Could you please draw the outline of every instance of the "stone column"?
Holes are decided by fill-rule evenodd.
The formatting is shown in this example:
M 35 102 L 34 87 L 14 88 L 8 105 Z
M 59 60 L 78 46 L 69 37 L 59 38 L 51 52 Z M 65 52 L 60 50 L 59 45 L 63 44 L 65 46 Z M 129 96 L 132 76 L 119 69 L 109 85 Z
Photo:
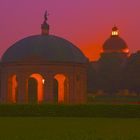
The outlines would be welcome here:
M 84 75 L 84 79 L 83 82 L 84 80 L 83 86 L 84 84 L 84 88 L 83 99 L 83 103 L 86 103 L 87 101 L 87 71 L 85 70 Z
M 1 103 L 8 103 L 7 97 L 8 91 L 8 78 L 7 74 L 3 72 L 2 74 L 1 72 L 1 82 L 0 80 L 1 84 L 1 94 L 0 99 Z
M 69 79 L 69 77 L 67 75 L 66 78 L 64 82 L 64 103 L 67 104 L 69 103 L 69 93 L 70 91 L 69 90 L 69 85 L 70 87 L 69 82 L 70 84 Z
M 75 95 L 76 93 L 75 90 L 76 92 L 75 87 L 76 89 L 75 85 L 76 87 L 75 82 L 75 78 L 74 73 L 70 74 L 69 75 L 69 104 L 74 104 L 75 102 L 76 95 Z
M 54 103 L 54 99 L 53 90 L 53 80 L 54 78 L 52 73 L 47 73 L 45 77 L 44 90 L 44 102 L 47 103 Z
M 22 73 L 21 72 L 18 76 L 18 90 L 17 101 L 19 104 L 23 104 L 28 102 L 27 99 L 28 95 L 27 97 L 27 79 L 26 74 Z
M 79 96 L 78 94 L 79 98 L 79 103 L 83 103 L 81 104 L 86 103 L 87 97 L 87 75 L 86 70 L 82 70 L 84 71 L 81 71 L 81 74 L 80 78 L 81 76 L 79 83 L 79 90 L 78 88 L 79 92 Z

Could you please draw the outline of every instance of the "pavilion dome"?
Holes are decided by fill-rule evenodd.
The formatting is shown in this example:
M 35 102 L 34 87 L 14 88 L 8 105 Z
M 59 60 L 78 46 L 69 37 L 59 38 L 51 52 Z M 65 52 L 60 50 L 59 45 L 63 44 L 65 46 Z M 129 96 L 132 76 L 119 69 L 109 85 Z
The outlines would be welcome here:
M 33 35 L 35 36 L 30 36 L 21 40 L 17 42 L 9 48 L 7 50 L 3 55 L 1 60 L 3 61 L 1 62 L 28 62 L 32 61 L 36 62 L 40 61 L 51 62 L 67 62 L 80 63 L 84 63 L 88 62 L 88 60 L 85 56 L 81 51 L 81 50 L 74 45 L 70 42 L 62 38 L 52 35 Z
M 125 41 L 120 37 L 119 38 L 118 28 L 117 27 L 113 27 L 112 29 L 112 33 L 111 37 L 104 42 L 103 47 L 103 52 L 117 52 L 128 53 L 129 51 L 129 50 Z

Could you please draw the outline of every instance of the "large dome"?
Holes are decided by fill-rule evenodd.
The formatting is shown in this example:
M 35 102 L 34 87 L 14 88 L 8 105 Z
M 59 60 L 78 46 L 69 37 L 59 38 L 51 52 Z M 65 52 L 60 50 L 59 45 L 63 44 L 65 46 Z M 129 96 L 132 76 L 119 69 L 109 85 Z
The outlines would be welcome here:
M 108 52 L 106 53 L 110 52 L 108 53 L 113 52 L 128 53 L 129 51 L 129 50 L 126 43 L 123 39 L 119 37 L 119 31 L 117 27 L 115 25 L 112 29 L 112 33 L 110 38 L 105 41 L 103 45 L 103 52 Z
M 107 39 L 103 45 L 103 51 L 106 52 L 126 52 L 126 51 L 128 48 L 126 43 L 123 39 L 118 36 L 112 36 L 108 39 Z
M 68 41 L 62 38 L 56 36 L 50 35 L 35 35 L 23 39 L 17 42 L 9 48 L 7 50 L 3 55 L 2 58 L 2 62 L 26 62 L 35 61 L 56 62 L 67 62 L 80 63 L 84 63 L 88 62 L 88 60 L 80 50 L 74 45 Z

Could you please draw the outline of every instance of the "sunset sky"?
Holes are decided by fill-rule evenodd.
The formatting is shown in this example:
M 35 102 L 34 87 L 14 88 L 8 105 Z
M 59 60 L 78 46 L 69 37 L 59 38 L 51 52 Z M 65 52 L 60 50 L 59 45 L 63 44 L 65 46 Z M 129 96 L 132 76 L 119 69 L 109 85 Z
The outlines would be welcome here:
M 46 9 L 50 13 L 48 22 L 50 25 L 50 33 L 64 38 L 72 42 L 84 52 L 87 57 L 91 60 L 95 60 L 99 58 L 99 55 L 101 51 L 102 45 L 106 39 L 110 36 L 112 27 L 115 23 L 117 25 L 120 31 L 120 36 L 127 42 L 130 52 L 134 52 L 140 49 L 140 0 L 0 0 L 0 57 L 4 52 L 5 50 L 18 40 L 28 36 L 41 33 L 40 26 L 43 21 L 43 15 Z

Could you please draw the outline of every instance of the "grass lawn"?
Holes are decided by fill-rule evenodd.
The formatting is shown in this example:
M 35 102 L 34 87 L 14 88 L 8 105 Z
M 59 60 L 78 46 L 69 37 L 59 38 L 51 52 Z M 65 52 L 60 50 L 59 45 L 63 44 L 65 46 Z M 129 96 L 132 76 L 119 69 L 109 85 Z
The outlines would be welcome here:
M 140 119 L 132 118 L 127 119 L 111 118 L 75 118 L 55 117 L 0 117 L 0 140 L 140 140 Z

